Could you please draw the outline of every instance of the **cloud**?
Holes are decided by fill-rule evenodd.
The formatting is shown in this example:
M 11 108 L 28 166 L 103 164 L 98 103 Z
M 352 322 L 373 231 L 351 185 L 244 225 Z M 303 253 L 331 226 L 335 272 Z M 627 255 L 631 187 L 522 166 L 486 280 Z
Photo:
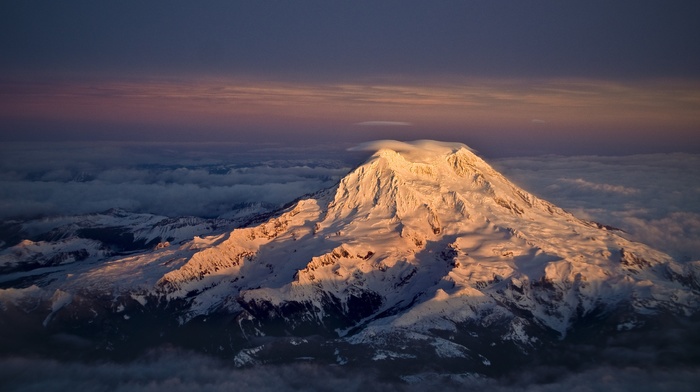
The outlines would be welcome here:
M 581 178 L 573 179 L 564 178 L 560 181 L 567 183 L 569 183 L 582 189 L 586 189 L 590 190 L 623 194 L 624 195 L 634 194 L 639 192 L 639 190 L 634 188 L 627 187 L 619 185 L 603 184 L 587 181 Z
M 425 139 L 423 140 L 408 141 L 386 140 L 378 140 L 361 143 L 348 149 L 348 151 L 366 151 L 375 152 L 384 149 L 390 149 L 399 152 L 407 152 L 427 150 L 443 153 L 447 153 L 458 150 L 463 148 L 471 151 L 475 151 L 463 143 L 451 142 L 445 142 Z
M 606 145 L 625 151 L 637 143 L 656 146 L 672 144 L 686 150 L 698 147 L 693 134 L 700 124 L 697 114 L 700 91 L 697 81 L 687 80 L 663 83 L 650 81 L 622 82 L 588 79 L 502 79 L 447 77 L 418 81 L 405 76 L 368 80 L 303 82 L 291 80 L 265 81 L 242 78 L 208 78 L 183 76 L 179 78 L 90 79 L 68 78 L 57 80 L 0 80 L 0 90 L 7 93 L 0 96 L 0 138 L 35 140 L 37 136 L 57 138 L 77 132 L 85 137 L 108 139 L 127 135 L 172 140 L 174 136 L 200 140 L 203 134 L 228 136 L 231 129 L 265 141 L 289 135 L 288 130 L 294 130 L 294 135 L 328 137 L 327 129 L 343 130 L 332 134 L 332 140 L 357 141 L 358 134 L 403 130 L 415 138 L 422 137 L 416 124 L 429 125 L 432 134 L 462 135 L 466 132 L 483 140 L 496 140 L 500 148 L 523 148 L 524 143 L 533 143 L 533 135 L 518 131 L 526 121 L 536 124 L 544 120 L 557 124 L 557 130 L 540 127 L 539 146 L 556 142 L 560 146 L 571 148 L 572 140 L 588 145 L 595 136 L 605 137 Z M 102 124 L 82 134 L 74 129 L 44 129 L 47 124 Z M 134 130 L 135 124 L 150 132 Z
M 700 174 L 696 169 L 700 164 L 700 155 L 677 153 L 622 156 L 580 156 L 576 157 L 550 156 L 499 159 L 492 162 L 496 168 L 517 184 L 532 193 L 574 213 L 579 217 L 618 227 L 626 231 L 630 239 L 642 242 L 670 254 L 678 260 L 700 259 Z
M 212 217 L 227 213 L 242 203 L 262 203 L 271 207 L 283 204 L 307 193 L 331 186 L 350 170 L 350 165 L 327 151 L 316 151 L 309 154 L 279 151 L 262 156 L 251 150 L 244 154 L 234 149 L 227 154 L 211 151 L 207 154 L 199 154 L 200 145 L 181 146 L 149 145 L 142 151 L 130 145 L 112 145 L 96 153 L 92 149 L 100 150 L 100 143 L 71 145 L 63 149 L 52 145 L 27 147 L 15 146 L 18 151 L 10 151 L 0 165 L 0 218 L 45 215 L 76 214 L 98 212 L 117 207 L 137 212 L 145 212 L 171 216 L 190 215 Z M 273 155 L 277 160 L 268 160 Z
M 189 352 L 162 349 L 130 362 L 101 362 L 97 363 L 67 362 L 45 359 L 14 357 L 0 359 L 0 385 L 4 391 L 68 391 L 79 390 L 87 392 L 104 391 L 130 391 L 139 392 L 167 390 L 172 392 L 187 391 L 229 391 L 233 390 L 280 391 L 422 391 L 426 390 L 516 392 L 551 392 L 565 390 L 576 392 L 608 390 L 670 391 L 679 392 L 694 391 L 700 380 L 700 369 L 688 367 L 661 369 L 618 366 L 605 366 L 574 372 L 565 369 L 533 366 L 502 380 L 475 377 L 422 374 L 411 383 L 403 383 L 382 378 L 372 370 L 304 363 L 285 365 L 269 365 L 238 369 L 229 362 Z
M 546 121 L 539 119 L 532 119 L 531 121 L 532 123 L 541 124 L 546 123 Z
M 31 181 L 9 181 L 2 183 L 6 190 L 2 192 L 2 200 L 0 204 L 0 216 L 47 214 L 77 214 L 101 211 L 116 207 L 139 212 L 147 212 L 171 216 L 193 215 L 213 217 L 227 212 L 237 204 L 259 202 L 270 205 L 280 205 L 312 191 L 333 185 L 339 177 L 337 173 L 321 170 L 313 177 L 301 176 L 294 171 L 298 168 L 279 169 L 277 175 L 268 174 L 265 167 L 259 170 L 251 169 L 242 174 L 238 172 L 227 175 L 215 175 L 198 172 L 188 173 L 162 172 L 159 179 L 154 182 L 147 181 L 156 175 L 152 173 L 139 173 L 138 180 L 134 180 L 134 175 L 127 177 L 115 177 L 116 173 L 109 173 L 109 180 L 99 179 L 85 182 Z
M 389 121 L 367 121 L 363 122 L 359 122 L 354 125 L 363 126 L 391 126 L 389 127 L 396 126 L 409 126 L 413 125 L 409 122 Z
M 106 362 L 94 364 L 74 362 L 61 362 L 45 359 L 12 358 L 0 359 L 0 385 L 4 385 L 3 390 L 39 390 L 66 391 L 78 389 L 87 392 L 110 390 L 115 391 L 153 391 L 166 390 L 174 392 L 181 391 L 300 391 L 333 391 L 342 390 L 353 391 L 382 390 L 391 391 L 402 390 L 399 385 L 381 381 L 370 371 L 354 371 L 335 367 L 301 363 L 294 365 L 276 366 L 272 365 L 252 368 L 236 369 L 231 363 L 194 353 L 170 350 L 153 353 L 131 362 L 121 363 Z
M 700 259 L 700 213 L 694 212 L 674 212 L 657 219 L 646 219 L 640 218 L 631 213 L 617 212 L 614 216 L 622 222 L 621 226 L 625 227 L 633 236 L 635 240 L 648 244 L 653 244 L 670 253 L 677 259 L 683 261 Z

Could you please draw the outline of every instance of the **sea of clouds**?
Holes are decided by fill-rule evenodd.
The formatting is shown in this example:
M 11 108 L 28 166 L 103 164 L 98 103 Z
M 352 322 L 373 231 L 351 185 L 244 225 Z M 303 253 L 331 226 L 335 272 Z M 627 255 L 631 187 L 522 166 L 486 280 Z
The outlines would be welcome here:
M 630 239 L 645 243 L 670 254 L 679 261 L 700 260 L 700 170 L 700 155 L 680 153 L 619 156 L 551 156 L 497 159 L 491 162 L 494 167 L 520 186 L 541 198 L 548 200 L 580 217 L 622 229 Z
M 39 145 L 18 144 L 2 146 L 0 161 L 0 219 L 25 218 L 49 215 L 70 215 L 100 212 L 115 208 L 175 217 L 180 216 L 216 217 L 230 212 L 244 203 L 258 203 L 269 206 L 278 206 L 310 192 L 331 186 L 350 170 L 350 164 L 330 154 L 321 146 L 316 149 L 290 149 L 259 146 L 208 144 L 173 144 L 63 143 Z
M 380 391 L 385 392 L 438 390 L 445 391 L 542 392 L 568 391 L 577 392 L 610 391 L 670 391 L 677 392 L 694 391 L 700 380 L 700 372 L 695 367 L 679 367 L 660 369 L 652 369 L 629 366 L 600 366 L 575 372 L 555 367 L 531 367 L 525 372 L 500 379 L 491 379 L 468 374 L 450 376 L 428 373 L 406 377 L 404 381 L 383 378 L 370 369 L 350 369 L 339 366 L 325 366 L 307 363 L 259 366 L 240 369 L 232 367 L 229 362 L 190 352 L 168 350 L 153 353 L 134 361 L 122 363 L 108 362 L 91 363 L 83 362 L 63 362 L 47 359 L 23 358 L 0 358 L 0 389 L 4 391 L 78 391 L 90 392 L 113 391 L 146 392 L 151 391 L 188 392 L 211 391 L 273 391 L 277 392 L 296 391 Z

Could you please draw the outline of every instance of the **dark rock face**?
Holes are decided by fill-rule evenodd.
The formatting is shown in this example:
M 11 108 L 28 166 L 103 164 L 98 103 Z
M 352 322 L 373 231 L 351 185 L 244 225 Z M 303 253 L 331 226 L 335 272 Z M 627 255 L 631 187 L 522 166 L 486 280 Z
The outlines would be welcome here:
M 320 303 L 315 304 L 311 302 L 286 301 L 276 306 L 268 301 L 255 300 L 247 302 L 239 300 L 240 305 L 244 308 L 248 317 L 254 319 L 255 323 L 265 335 L 276 336 L 299 336 L 320 335 L 328 337 L 338 337 L 338 330 L 346 329 L 355 326 L 362 320 L 372 315 L 383 305 L 384 299 L 379 294 L 369 291 L 361 291 L 361 292 L 350 295 L 343 301 L 331 293 L 323 292 L 319 294 Z

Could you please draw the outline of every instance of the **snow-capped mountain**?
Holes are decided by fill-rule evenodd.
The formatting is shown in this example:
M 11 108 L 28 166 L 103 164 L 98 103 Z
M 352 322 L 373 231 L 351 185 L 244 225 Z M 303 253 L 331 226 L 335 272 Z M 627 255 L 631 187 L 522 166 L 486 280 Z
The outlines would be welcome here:
M 619 333 L 652 325 L 655 315 L 668 314 L 680 319 L 697 315 L 700 305 L 700 262 L 680 264 L 665 254 L 625 239 L 604 225 L 584 221 L 512 184 L 464 145 L 424 141 L 410 143 L 378 142 L 362 146 L 377 152 L 333 187 L 302 198 L 275 214 L 259 217 L 254 224 L 215 236 L 203 236 L 150 251 L 87 263 L 76 263 L 60 271 L 32 269 L 2 280 L 19 284 L 0 292 L 2 311 L 16 316 L 24 309 L 53 332 L 79 331 L 98 346 L 111 348 L 140 334 L 158 336 L 152 344 L 184 341 L 180 331 L 203 329 L 207 322 L 218 327 L 207 328 L 206 350 L 229 352 L 239 364 L 284 360 L 309 356 L 340 364 L 370 361 L 422 363 L 429 359 L 451 370 L 487 372 L 492 363 L 503 364 L 581 334 L 592 325 L 598 330 Z M 114 330 L 110 333 L 82 327 L 85 323 L 106 323 Z M 145 327 L 156 317 L 167 320 L 157 327 Z
M 80 261 L 99 261 L 111 256 L 148 250 L 171 243 L 177 244 L 191 240 L 196 235 L 213 235 L 228 231 L 248 221 L 252 217 L 270 210 L 260 205 L 245 205 L 234 213 L 228 214 L 228 218 L 208 219 L 193 217 L 183 217 L 173 218 L 150 214 L 129 212 L 119 209 L 111 209 L 101 213 L 73 216 L 57 216 L 33 219 L 21 222 L 7 222 L 3 224 L 4 237 L 16 240 L 0 247 L 0 272 L 8 272 L 16 270 L 26 271 L 34 268 L 52 266 Z

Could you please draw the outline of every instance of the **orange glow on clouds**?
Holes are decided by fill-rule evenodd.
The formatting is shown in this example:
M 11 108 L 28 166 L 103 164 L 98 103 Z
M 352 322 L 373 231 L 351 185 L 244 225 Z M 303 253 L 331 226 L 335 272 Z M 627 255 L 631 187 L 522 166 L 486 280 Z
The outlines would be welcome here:
M 700 85 L 693 81 L 627 83 L 583 80 L 460 80 L 430 83 L 300 83 L 220 79 L 166 80 L 74 82 L 0 82 L 0 118 L 72 121 L 227 127 L 268 126 L 297 128 L 310 127 L 342 128 L 370 121 L 403 122 L 424 129 L 554 129 L 560 131 L 606 129 L 681 129 L 692 131 L 700 129 Z

